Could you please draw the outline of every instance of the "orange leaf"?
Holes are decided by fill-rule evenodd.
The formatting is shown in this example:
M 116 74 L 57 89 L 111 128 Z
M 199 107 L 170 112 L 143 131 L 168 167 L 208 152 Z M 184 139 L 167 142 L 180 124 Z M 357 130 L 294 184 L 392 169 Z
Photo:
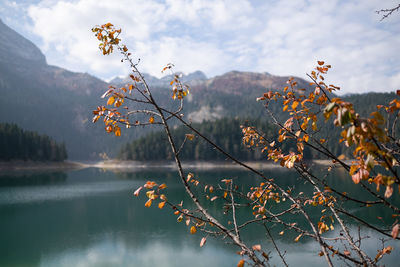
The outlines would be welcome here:
M 145 207 L 150 207 L 152 203 L 152 199 L 150 199 L 145 203 Z
M 120 135 L 121 137 L 121 131 L 120 127 L 116 126 L 115 125 L 114 130 L 115 135 L 119 137 Z
M 143 186 L 148 189 L 152 189 L 153 187 L 157 185 L 158 184 L 153 181 L 147 181 L 145 185 Z
M 190 229 L 190 233 L 193 234 L 195 234 L 197 231 L 196 227 L 194 226 L 193 225 Z
M 317 61 L 318 65 L 323 65 L 324 63 L 324 61 Z
M 191 141 L 196 137 L 192 134 L 186 134 L 185 137 L 189 140 Z
M 164 200 L 162 203 L 161 201 L 158 205 L 159 209 L 162 209 L 164 206 L 166 202 Z
M 298 101 L 294 101 L 292 104 L 292 109 L 295 110 L 299 103 Z
M 154 122 L 154 118 L 152 115 L 149 119 L 149 123 L 153 124 Z
M 256 251 L 261 251 L 261 245 L 259 244 L 255 245 L 254 246 L 253 244 L 252 249 Z
M 238 267 L 243 267 L 245 262 L 242 258 L 238 263 L 237 266 Z
M 159 187 L 159 189 L 163 189 L 167 188 L 166 184 L 161 184 Z
M 107 105 L 111 105 L 115 102 L 115 98 L 116 97 L 112 96 L 108 99 L 107 104 Z

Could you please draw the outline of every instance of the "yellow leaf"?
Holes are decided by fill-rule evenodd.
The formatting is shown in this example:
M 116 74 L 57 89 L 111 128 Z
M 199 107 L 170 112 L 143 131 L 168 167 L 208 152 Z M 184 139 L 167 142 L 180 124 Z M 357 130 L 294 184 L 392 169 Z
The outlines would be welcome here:
M 153 124 L 154 122 L 154 118 L 152 115 L 149 119 L 149 123 Z
M 185 135 L 188 140 L 192 141 L 195 137 L 193 134 L 187 134 Z
M 115 98 L 116 97 L 112 96 L 108 99 L 107 104 L 107 105 L 111 105 L 115 102 Z
M 177 219 L 178 222 L 181 222 L 183 219 L 183 214 L 181 214 Z
M 237 266 L 238 267 L 243 267 L 245 262 L 242 258 L 238 263 Z
M 190 233 L 193 234 L 195 234 L 197 231 L 196 227 L 194 226 L 193 225 L 190 229 Z
M 226 198 L 227 196 L 227 192 L 225 190 L 223 197 Z

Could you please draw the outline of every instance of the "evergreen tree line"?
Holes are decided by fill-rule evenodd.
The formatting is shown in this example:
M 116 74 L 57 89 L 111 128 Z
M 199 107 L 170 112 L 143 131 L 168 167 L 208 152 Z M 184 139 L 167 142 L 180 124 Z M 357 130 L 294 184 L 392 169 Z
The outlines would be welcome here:
M 248 161 L 259 160 L 265 160 L 265 156 L 260 149 L 250 149 L 243 145 L 242 139 L 243 137 L 240 125 L 249 125 L 254 126 L 262 131 L 267 140 L 278 142 L 278 133 L 274 125 L 265 121 L 257 120 L 248 121 L 241 119 L 224 118 L 213 122 L 206 121 L 200 124 L 193 124 L 193 127 L 197 129 L 211 140 L 237 159 Z M 119 159 L 126 160 L 172 160 L 173 156 L 168 142 L 163 131 L 153 132 L 145 136 L 127 144 L 122 147 L 119 154 Z M 225 156 L 213 148 L 208 143 L 196 137 L 192 140 L 187 140 L 182 149 L 180 155 L 183 160 L 226 160 Z M 172 130 L 172 134 L 176 143 L 179 148 L 183 142 L 186 134 L 194 134 L 182 126 Z M 332 142 L 328 139 L 326 145 L 337 153 L 337 155 L 344 154 L 350 158 L 351 156 L 344 145 Z M 307 159 L 324 159 L 323 155 L 318 154 L 313 150 L 312 152 L 305 146 L 304 157 Z M 286 142 L 281 147 L 285 152 L 297 150 L 294 143 Z M 339 136 L 341 133 L 332 127 L 327 127 L 324 131 L 328 132 L 330 136 Z M 321 137 L 325 134 L 321 132 Z
M 64 143 L 58 144 L 47 135 L 39 135 L 38 133 L 30 131 L 26 131 L 20 128 L 16 124 L 0 123 L 0 160 L 10 161 L 11 160 L 22 160 L 45 161 L 64 161 L 67 157 L 66 147 Z

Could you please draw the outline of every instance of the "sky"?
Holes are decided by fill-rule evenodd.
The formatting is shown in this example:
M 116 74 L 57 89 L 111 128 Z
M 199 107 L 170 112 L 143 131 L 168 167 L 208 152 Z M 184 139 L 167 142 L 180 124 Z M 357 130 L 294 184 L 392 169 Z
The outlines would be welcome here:
M 161 69 L 169 63 L 174 63 L 176 71 L 188 73 L 201 69 L 209 78 L 232 70 L 270 73 L 274 75 L 305 77 L 316 65 L 317 60 L 322 60 L 333 66 L 326 78 L 328 82 L 341 87 L 341 93 L 359 93 L 372 91 L 387 92 L 400 89 L 400 12 L 396 12 L 383 21 L 376 10 L 395 7 L 400 1 L 396 0 L 229 0 L 61 0 L 0 0 L 0 18 L 9 26 L 36 44 L 46 56 L 47 62 L 73 71 L 89 73 L 107 81 L 117 76 L 126 76 L 130 69 L 125 63 L 120 63 L 120 55 L 103 56 L 98 49 L 98 42 L 91 31 L 92 26 L 109 22 L 122 29 L 122 41 L 140 62 L 140 70 L 161 78 Z

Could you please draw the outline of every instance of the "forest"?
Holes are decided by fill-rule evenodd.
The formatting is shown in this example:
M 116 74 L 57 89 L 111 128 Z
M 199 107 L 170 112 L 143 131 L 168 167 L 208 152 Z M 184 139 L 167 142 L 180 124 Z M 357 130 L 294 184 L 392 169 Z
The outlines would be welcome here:
M 53 139 L 46 135 L 40 135 L 36 132 L 23 130 L 15 124 L 1 123 L 0 126 L 0 160 L 6 161 L 15 160 L 50 161 L 62 161 L 67 159 L 67 155 L 66 148 L 64 143 L 60 144 L 56 143 Z

